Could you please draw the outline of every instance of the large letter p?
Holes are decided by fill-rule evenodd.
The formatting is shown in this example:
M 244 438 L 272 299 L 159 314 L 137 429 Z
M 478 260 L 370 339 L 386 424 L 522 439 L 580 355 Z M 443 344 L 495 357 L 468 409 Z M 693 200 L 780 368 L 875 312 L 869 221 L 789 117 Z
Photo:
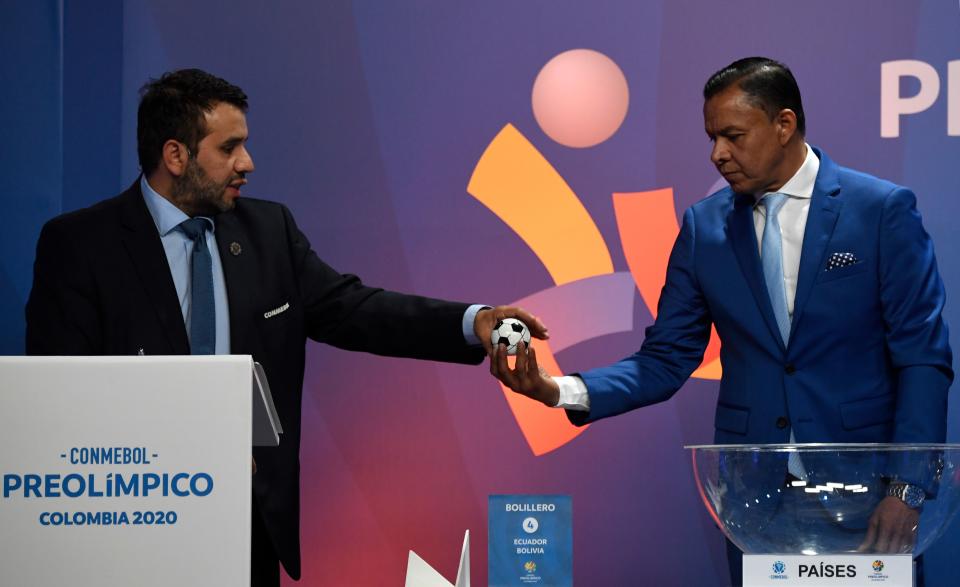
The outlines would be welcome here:
M 900 133 L 900 115 L 919 113 L 929 108 L 937 99 L 940 87 L 940 80 L 935 68 L 926 62 L 915 60 L 899 60 L 881 63 L 881 137 L 887 138 L 898 137 Z M 900 79 L 905 76 L 910 76 L 919 80 L 920 88 L 916 95 L 908 97 L 900 97 Z

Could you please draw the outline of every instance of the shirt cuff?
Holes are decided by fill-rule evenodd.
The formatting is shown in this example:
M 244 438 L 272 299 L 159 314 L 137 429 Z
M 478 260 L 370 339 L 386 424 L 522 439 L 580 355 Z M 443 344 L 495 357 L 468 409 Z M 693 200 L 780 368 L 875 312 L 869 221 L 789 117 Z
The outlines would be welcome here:
M 555 407 L 578 411 L 588 412 L 590 408 L 589 395 L 585 384 L 581 378 L 577 376 L 562 376 L 553 378 L 559 386 L 559 401 Z
M 468 346 L 481 346 L 483 342 L 475 335 L 474 326 L 476 316 L 480 310 L 492 308 L 490 306 L 479 304 L 475 304 L 468 307 L 464 313 L 462 325 L 463 336 L 465 341 Z

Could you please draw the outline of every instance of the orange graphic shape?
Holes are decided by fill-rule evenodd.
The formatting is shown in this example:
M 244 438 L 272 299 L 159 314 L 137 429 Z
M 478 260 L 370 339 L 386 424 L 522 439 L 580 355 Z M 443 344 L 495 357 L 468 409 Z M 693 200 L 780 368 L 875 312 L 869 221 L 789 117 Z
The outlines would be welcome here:
M 589 426 L 576 427 L 569 422 L 564 410 L 547 407 L 541 403 L 514 392 L 507 387 L 501 384 L 505 397 L 512 412 L 528 445 L 535 456 L 540 456 L 561 447 L 585 431 Z M 548 341 L 538 340 L 534 342 L 538 364 L 552 376 L 559 376 L 563 374 L 550 348 Z M 508 363 L 512 369 L 515 363 L 515 357 L 508 357 Z
M 473 172 L 466 190 L 515 231 L 541 261 L 557 286 L 588 277 L 613 273 L 613 264 L 609 251 L 598 228 L 581 202 L 566 182 L 535 147 L 512 124 L 507 124 L 490 143 Z
M 680 229 L 677 220 L 672 187 L 651 191 L 613 194 L 614 209 L 625 258 L 644 302 L 655 319 L 657 314 L 657 306 L 664 283 L 670 254 Z M 701 365 L 691 376 L 703 379 L 720 380 L 722 373 L 719 357 L 720 343 L 716 330 L 712 326 L 710 339 Z

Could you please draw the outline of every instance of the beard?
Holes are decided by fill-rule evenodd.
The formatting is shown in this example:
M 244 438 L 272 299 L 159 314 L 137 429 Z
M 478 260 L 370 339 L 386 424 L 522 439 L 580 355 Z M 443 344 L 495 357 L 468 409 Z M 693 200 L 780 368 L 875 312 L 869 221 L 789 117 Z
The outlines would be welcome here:
M 184 172 L 180 177 L 175 179 L 172 190 L 172 198 L 175 204 L 191 216 L 212 216 L 231 210 L 235 205 L 233 201 L 225 197 L 225 191 L 228 185 L 241 177 L 232 177 L 222 183 L 212 180 L 194 158 L 190 158 Z

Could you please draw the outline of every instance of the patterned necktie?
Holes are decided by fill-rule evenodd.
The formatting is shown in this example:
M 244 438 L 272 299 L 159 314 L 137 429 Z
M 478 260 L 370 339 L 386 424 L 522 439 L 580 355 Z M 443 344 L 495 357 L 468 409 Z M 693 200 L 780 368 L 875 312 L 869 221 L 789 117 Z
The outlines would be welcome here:
M 205 232 L 209 226 L 209 220 L 197 217 L 186 220 L 179 225 L 179 229 L 195 242 L 191 259 L 190 341 L 192 355 L 208 355 L 215 354 L 216 332 L 216 323 L 211 254 L 206 243 Z
M 786 346 L 789 339 L 791 326 L 787 303 L 783 269 L 782 238 L 778 214 L 789 196 L 781 193 L 772 193 L 765 196 L 761 201 L 765 208 L 766 214 L 761 246 L 761 261 L 766 285 L 783 342 Z M 807 475 L 799 454 L 791 451 L 788 455 L 788 473 L 800 479 L 806 479 Z M 789 441 L 792 445 L 796 443 L 794 432 L 791 426 Z

